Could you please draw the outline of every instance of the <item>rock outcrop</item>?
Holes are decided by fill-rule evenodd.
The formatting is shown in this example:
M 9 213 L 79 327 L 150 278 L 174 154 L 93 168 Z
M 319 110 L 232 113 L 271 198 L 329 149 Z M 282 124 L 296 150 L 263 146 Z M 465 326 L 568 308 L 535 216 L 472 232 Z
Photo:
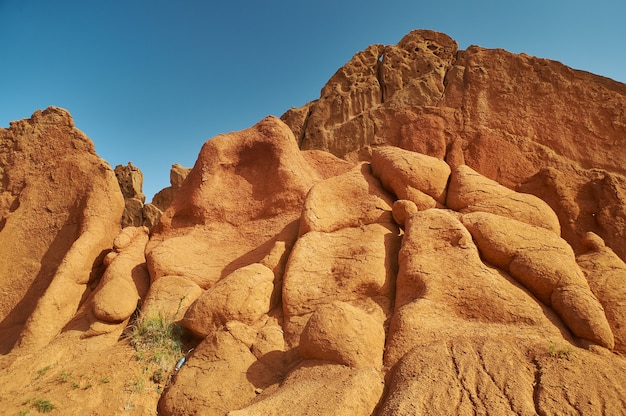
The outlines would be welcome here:
M 462 52 L 448 35 L 415 30 L 394 46 L 374 45 L 359 53 L 333 76 L 317 100 L 278 118 L 269 116 L 248 129 L 207 140 L 190 172 L 173 165 L 170 186 L 142 208 L 143 221 L 119 231 L 124 197 L 142 202 L 134 182 L 119 173 L 121 193 L 111 170 L 96 157 L 88 139 L 74 128 L 66 111 L 52 108 L 1 131 L 0 248 L 22 272 L 13 280 L 8 263 L 0 262 L 2 297 L 0 400 L 3 408 L 19 411 L 42 391 L 62 399 L 65 413 L 110 414 L 214 415 L 583 414 L 622 414 L 626 412 L 626 183 L 624 165 L 626 86 L 566 67 L 556 62 L 474 46 Z M 145 319 L 173 330 L 159 342 L 181 341 L 183 345 L 171 365 L 153 370 L 158 360 L 126 338 Z M 92 372 L 101 378 L 88 381 L 90 400 L 69 391 L 65 380 Z M 160 218 L 144 227 L 149 205 Z M 77 185 L 59 199 L 55 192 L 78 180 Z M 56 151 L 67 158 L 56 164 Z
M 457 147 L 469 167 L 508 188 L 540 196 L 557 214 L 566 240 L 577 250 L 581 250 L 581 239 L 588 230 L 598 234 L 622 260 L 626 260 L 626 213 L 625 150 L 626 86 L 612 80 L 569 68 L 555 61 L 474 46 L 459 51 L 455 41 L 441 33 L 419 30 L 408 34 L 396 45 L 374 45 L 357 54 L 329 80 L 322 90 L 320 98 L 300 108 L 289 110 L 281 117 L 293 130 L 303 149 L 321 149 L 349 159 L 369 160 L 369 155 L 360 151 L 366 145 L 390 144 L 408 150 L 443 159 L 453 146 Z
M 132 162 L 128 162 L 128 165 L 117 165 L 114 170 L 117 179 L 125 201 L 125 207 L 121 223 L 123 227 L 131 226 L 138 227 L 142 226 L 144 221 L 143 214 L 143 209 L 145 200 L 145 196 L 142 192 L 143 180 L 143 174 L 138 167 L 132 165 Z
M 142 192 L 143 180 L 143 174 L 138 167 L 133 166 L 131 161 L 127 166 L 119 165 L 115 167 L 115 173 L 119 184 L 125 199 L 125 207 L 121 222 L 123 228 L 129 226 L 138 227 L 145 226 L 150 230 L 157 224 L 163 212 L 169 205 L 180 188 L 190 169 L 177 164 L 172 165 L 170 172 L 170 182 L 171 186 L 163 189 L 156 194 L 150 203 L 145 203 L 145 197 Z
M 36 111 L 30 119 L 12 122 L 9 129 L 0 129 L 0 174 L 1 178 L 0 199 L 0 287 L 0 328 L 1 350 L 6 353 L 16 341 L 21 348 L 44 346 L 56 336 L 71 319 L 92 285 L 102 273 L 104 256 L 111 247 L 115 236 L 119 233 L 124 200 L 112 169 L 96 155 L 92 142 L 76 128 L 69 113 L 59 108 L 51 107 L 43 111 Z
M 105 258 L 106 269 L 91 301 L 93 317 L 90 329 L 85 335 L 91 336 L 109 332 L 115 328 L 115 324 L 125 324 L 137 308 L 140 300 L 144 298 L 149 287 L 149 279 L 144 252 L 148 239 L 148 231 L 146 227 L 125 227 L 115 239 L 113 243 L 113 250 Z

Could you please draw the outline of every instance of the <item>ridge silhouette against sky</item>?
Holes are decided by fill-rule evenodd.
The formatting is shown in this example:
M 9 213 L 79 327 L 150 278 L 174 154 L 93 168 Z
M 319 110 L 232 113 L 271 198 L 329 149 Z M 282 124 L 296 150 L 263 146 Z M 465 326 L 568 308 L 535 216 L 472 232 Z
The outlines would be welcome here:
M 238 1 L 164 0 L 88 1 L 0 0 L 0 127 L 8 127 L 10 121 L 29 117 L 34 111 L 53 105 L 70 110 L 76 125 L 94 141 L 98 154 L 113 166 L 131 161 L 145 173 L 144 189 L 148 202 L 159 189 L 169 186 L 169 170 L 173 162 L 192 167 L 202 144 L 214 135 L 248 128 L 270 113 L 279 117 L 284 111 L 316 99 L 328 78 L 357 52 L 374 43 L 395 44 L 412 29 L 431 29 L 449 34 L 464 49 L 473 44 L 557 60 L 569 66 L 626 82 L 626 3 L 621 0 L 588 2 L 579 0 L 481 1 L 354 1 Z

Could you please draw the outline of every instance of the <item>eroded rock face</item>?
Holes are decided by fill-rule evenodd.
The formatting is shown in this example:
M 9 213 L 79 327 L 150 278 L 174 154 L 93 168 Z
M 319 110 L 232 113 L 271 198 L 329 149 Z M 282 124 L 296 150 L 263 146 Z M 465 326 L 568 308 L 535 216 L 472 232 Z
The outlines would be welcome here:
M 387 144 L 443 159 L 455 142 L 469 167 L 504 186 L 539 196 L 555 211 L 563 228 L 563 237 L 577 250 L 581 249 L 581 239 L 588 230 L 600 235 L 622 260 L 626 260 L 626 209 L 624 205 L 626 190 L 625 150 L 626 86 L 612 80 L 569 68 L 555 61 L 474 46 L 462 51 L 457 50 L 457 44 L 447 36 L 431 31 L 418 30 L 409 33 L 395 46 L 374 45 L 357 54 L 329 80 L 322 90 L 320 98 L 299 109 L 292 109 L 281 117 L 293 130 L 303 149 L 322 149 L 343 157 L 365 157 L 358 151 L 365 146 Z
M 0 250 L 2 257 L 0 264 L 0 284 L 4 289 L 0 293 L 0 329 L 3 351 L 10 349 L 18 336 L 21 347 L 42 347 L 56 336 L 72 317 L 89 291 L 88 283 L 99 277 L 102 270 L 102 261 L 119 231 L 124 201 L 112 169 L 96 155 L 91 141 L 75 127 L 70 114 L 63 109 L 51 107 L 43 111 L 36 111 L 30 119 L 12 122 L 10 129 L 0 129 L 0 218 Z
M 544 60 L 474 47 L 460 52 L 449 36 L 417 30 L 394 46 L 375 45 L 358 54 L 327 83 L 320 99 L 283 116 L 289 126 L 272 116 L 246 130 L 213 138 L 204 145 L 185 181 L 171 180 L 180 187 L 150 235 L 141 227 L 124 229 L 109 246 L 114 250 L 105 257 L 106 272 L 57 339 L 69 339 L 76 351 L 71 357 L 102 355 L 104 345 L 124 347 L 118 336 L 134 305 L 140 304 L 142 316 L 164 316 L 186 329 L 185 361 L 166 379 L 168 388 L 144 390 L 153 401 L 140 410 L 157 409 L 164 415 L 253 415 L 540 414 L 621 414 L 626 412 L 625 297 L 623 168 L 617 162 L 623 151 L 608 144 L 624 142 L 624 86 Z M 1 235 L 8 229 L 26 197 L 12 198 L 19 182 L 4 181 L 13 187 L 3 188 Z M 0 357 L 0 367 L 13 374 L 25 365 L 34 374 L 41 357 L 31 355 L 8 366 Z M 137 364 L 133 356 L 108 368 Z M 17 403 L 14 393 L 1 396 L 3 403 Z M 611 108 L 601 112 L 595 98 L 605 100 Z M 60 383 L 51 375 L 45 387 L 52 390 Z M 73 401 L 75 409 L 90 413 L 83 402 Z M 57 362 L 68 356 L 55 349 Z M 1 153 L 6 160 L 20 153 Z M 132 381 L 118 387 L 126 393 Z M 577 107 L 568 112 L 558 105 Z
M 155 195 L 151 203 L 153 205 L 161 211 L 165 211 L 169 206 L 178 190 L 182 187 L 182 184 L 191 170 L 190 168 L 186 168 L 178 164 L 173 164 L 170 171 L 170 187 L 164 188 Z
M 573 249 L 560 235 L 560 226 L 552 209 L 537 197 L 513 191 L 471 169 L 457 156 L 452 167 L 440 159 L 389 146 L 372 149 L 372 163 L 362 163 L 310 184 L 300 207 L 298 228 L 292 227 L 289 241 L 274 238 L 263 250 L 264 256 L 252 250 L 236 268 L 218 255 L 224 235 L 207 226 L 216 216 L 233 214 L 219 209 L 182 212 L 195 214 L 195 221 L 176 223 L 174 211 L 165 214 L 172 219 L 163 242 L 203 235 L 197 228 L 209 228 L 214 267 L 223 273 L 214 281 L 205 280 L 210 268 L 200 275 L 193 267 L 171 269 L 205 290 L 184 313 L 183 325 L 204 341 L 189 359 L 190 369 L 181 368 L 174 387 L 164 394 L 160 409 L 165 414 L 217 413 L 227 407 L 234 414 L 396 414 L 418 408 L 425 412 L 499 412 L 512 409 L 514 413 L 552 412 L 568 404 L 545 383 L 567 368 L 573 353 L 578 363 L 602 363 L 590 382 L 616 381 L 612 394 L 620 395 L 626 388 L 626 379 L 620 374 L 625 360 L 608 352 L 621 344 L 621 309 L 614 295 L 619 279 L 598 279 L 591 286 L 577 264 Z M 233 396 L 221 387 L 211 393 L 193 386 L 223 379 L 242 394 Z M 203 260 L 207 247 L 171 245 L 188 248 L 180 254 Z M 239 140 L 242 149 L 253 147 L 246 140 L 260 130 L 230 137 L 229 147 Z M 238 230 L 247 225 L 241 215 L 230 220 L 231 246 Z M 586 390 L 576 388 L 574 401 L 583 409 L 600 409 L 585 402 Z M 263 136 L 283 133 L 275 119 L 261 123 L 277 123 L 275 130 L 262 127 L 261 141 L 274 140 Z M 334 392 L 321 403 L 314 392 L 321 384 Z M 257 346 L 263 332 L 273 334 L 261 355 Z M 264 160 L 246 161 L 252 171 L 269 165 L 266 156 Z M 253 217 L 266 208 L 249 206 L 247 215 Z M 290 207 L 275 216 L 297 214 Z M 292 164 L 283 152 L 273 156 Z M 230 167 L 237 173 L 242 159 Z M 169 277 L 158 277 L 153 287 Z M 161 255 L 156 245 L 152 257 Z M 275 198 L 270 189 L 264 198 Z M 594 250 L 602 249 L 599 237 Z M 294 409 L 293 400 L 303 405 Z M 245 372 L 247 378 L 232 375 Z M 590 263 L 581 256 L 580 264 Z
M 142 192 L 143 180 L 143 174 L 140 169 L 133 165 L 131 161 L 126 166 L 122 165 L 117 165 L 114 170 L 117 179 L 124 198 L 135 198 L 141 201 L 142 203 L 145 202 L 145 196 Z
M 320 177 L 299 151 L 290 130 L 276 118 L 269 117 L 246 131 L 216 137 L 205 144 L 196 163 L 173 202 L 163 215 L 147 247 L 148 265 L 153 282 L 163 276 L 184 276 L 206 290 L 226 275 L 242 267 L 263 260 L 277 241 L 283 241 L 292 244 L 297 235 L 297 220 L 307 192 Z M 210 247 L 210 256 L 206 250 L 203 241 Z

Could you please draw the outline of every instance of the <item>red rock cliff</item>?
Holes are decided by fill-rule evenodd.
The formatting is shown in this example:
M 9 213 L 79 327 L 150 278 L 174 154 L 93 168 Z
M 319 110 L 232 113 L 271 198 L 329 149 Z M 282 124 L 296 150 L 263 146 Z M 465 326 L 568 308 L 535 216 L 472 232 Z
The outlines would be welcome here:
M 579 250 L 582 236 L 589 230 L 599 234 L 622 259 L 626 259 L 626 208 L 624 204 L 626 164 L 626 85 L 586 72 L 574 70 L 554 61 L 473 46 L 459 52 L 456 42 L 444 34 L 422 30 L 409 33 L 395 46 L 374 45 L 357 54 L 329 80 L 322 90 L 320 98 L 298 109 L 288 111 L 281 117 L 292 129 L 303 149 L 321 149 L 349 159 L 368 158 L 358 151 L 367 145 L 389 144 L 443 159 L 453 146 L 461 151 L 467 164 L 484 175 L 508 187 L 537 195 L 548 202 L 558 215 L 566 240 Z

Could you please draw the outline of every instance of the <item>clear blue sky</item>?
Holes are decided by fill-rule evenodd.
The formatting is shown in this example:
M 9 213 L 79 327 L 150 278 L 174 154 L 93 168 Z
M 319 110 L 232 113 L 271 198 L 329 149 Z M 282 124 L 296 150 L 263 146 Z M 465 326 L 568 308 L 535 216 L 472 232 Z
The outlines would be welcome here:
M 337 0 L 292 1 L 108 0 L 0 0 L 0 127 L 8 127 L 10 121 L 29 117 L 34 111 L 52 105 L 69 109 L 77 126 L 94 141 L 98 154 L 113 166 L 131 161 L 145 173 L 144 191 L 149 201 L 154 193 L 169 184 L 169 168 L 174 163 L 192 166 L 204 141 L 216 135 L 247 128 L 269 114 L 280 116 L 283 112 L 319 97 L 319 92 L 329 77 L 358 51 L 374 43 L 395 44 L 408 32 L 419 27 L 448 33 L 464 49 L 473 44 L 558 60 L 572 67 L 626 82 L 626 1 L 586 0 L 403 1 Z

